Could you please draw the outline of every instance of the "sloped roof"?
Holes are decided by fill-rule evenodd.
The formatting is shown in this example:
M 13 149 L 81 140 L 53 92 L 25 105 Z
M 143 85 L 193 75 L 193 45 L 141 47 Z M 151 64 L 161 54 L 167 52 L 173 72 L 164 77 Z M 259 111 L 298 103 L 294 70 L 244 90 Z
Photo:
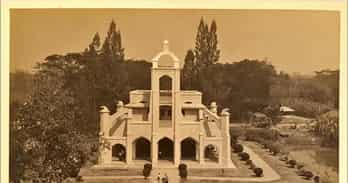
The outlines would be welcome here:
M 289 107 L 285 106 L 281 106 L 280 108 L 280 112 L 294 112 L 295 110 Z

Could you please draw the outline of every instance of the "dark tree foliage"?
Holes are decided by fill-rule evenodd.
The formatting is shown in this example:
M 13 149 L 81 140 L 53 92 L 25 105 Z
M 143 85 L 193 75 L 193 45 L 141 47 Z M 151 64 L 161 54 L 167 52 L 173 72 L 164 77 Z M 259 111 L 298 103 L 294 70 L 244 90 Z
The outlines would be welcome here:
M 212 101 L 216 101 L 220 107 L 227 107 L 231 109 L 231 118 L 240 119 L 247 115 L 247 111 L 261 111 L 267 104 L 268 99 L 270 95 L 270 87 L 272 83 L 272 79 L 275 74 L 275 70 L 273 66 L 263 61 L 253 60 L 244 60 L 230 64 L 214 64 L 201 71 L 199 75 L 199 85 L 203 87 L 200 89 L 203 93 L 203 102 L 207 105 Z
M 321 82 L 329 87 L 331 92 L 331 97 L 329 98 L 333 97 L 334 101 L 333 102 L 336 109 L 338 109 L 339 101 L 339 70 L 329 70 L 325 69 L 327 70 L 323 70 L 315 72 L 316 74 L 315 78 Z
M 104 57 L 105 57 L 107 61 L 123 61 L 124 59 L 124 48 L 122 48 L 121 34 L 119 30 L 116 29 L 116 23 L 112 20 L 104 42 L 102 46 L 101 52 Z
M 193 51 L 192 50 L 188 50 L 185 57 L 184 61 L 184 65 L 181 73 L 182 81 L 182 89 L 187 89 L 192 90 L 190 89 L 195 89 L 196 86 L 195 85 L 197 82 L 197 70 L 195 62 L 195 56 Z
M 11 158 L 11 180 L 18 182 L 26 179 L 41 182 L 59 182 L 68 177 L 75 177 L 83 164 L 87 155 L 92 150 L 88 147 L 93 146 L 87 137 L 95 137 L 98 132 L 98 107 L 104 105 L 115 111 L 116 100 L 128 101 L 128 91 L 135 89 L 150 89 L 150 63 L 143 60 L 124 60 L 119 31 L 116 31 L 116 25 L 112 21 L 106 40 L 100 49 L 100 38 L 98 32 L 93 38 L 87 49 L 81 53 L 71 53 L 64 55 L 50 55 L 42 62 L 37 65 L 28 97 L 20 97 L 21 101 L 15 100 L 11 103 Z
M 313 76 L 294 75 L 290 76 L 281 71 L 274 79 L 274 83 L 271 87 L 271 103 L 275 104 L 279 104 L 293 108 L 295 110 L 294 114 L 301 116 L 307 117 L 314 118 L 329 111 L 336 110 L 338 109 L 339 97 L 339 70 L 330 70 L 326 69 L 320 71 L 314 72 L 317 73 Z
M 28 100 L 23 104 L 19 106 L 15 116 L 15 120 L 11 121 L 11 177 L 13 181 L 18 182 L 22 179 L 26 179 L 35 180 L 41 182 L 51 182 L 55 181 L 59 182 L 68 177 L 76 176 L 86 157 L 84 141 L 83 142 L 84 135 L 80 133 L 76 126 L 75 122 L 83 119 L 80 108 L 72 94 L 72 91 L 67 88 L 67 84 L 65 78 L 74 67 L 73 63 L 65 62 L 58 63 L 54 61 L 60 60 L 61 56 L 53 56 L 46 59 L 53 62 L 38 65 L 39 71 L 34 77 L 33 91 Z M 47 66 L 52 69 L 46 70 Z
M 220 52 L 220 51 L 217 47 L 218 40 L 217 37 L 217 26 L 215 20 L 213 20 L 210 26 L 210 30 L 208 27 L 208 23 L 207 25 L 204 21 L 202 17 L 201 19 L 198 28 L 196 38 L 195 47 L 194 51 L 196 60 L 196 66 L 199 71 L 203 68 L 215 63 L 219 60 Z

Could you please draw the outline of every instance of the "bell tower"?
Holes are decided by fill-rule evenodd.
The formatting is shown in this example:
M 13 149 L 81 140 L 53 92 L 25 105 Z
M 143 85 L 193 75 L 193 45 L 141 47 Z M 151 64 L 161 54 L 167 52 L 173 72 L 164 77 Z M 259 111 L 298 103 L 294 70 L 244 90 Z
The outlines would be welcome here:
M 169 50 L 169 42 L 165 40 L 162 47 L 162 51 L 157 54 L 152 60 L 151 79 L 151 89 L 150 116 L 152 123 L 152 152 L 158 152 L 158 147 L 156 142 L 161 138 L 166 137 L 174 142 L 174 155 L 173 160 L 176 165 L 181 160 L 177 157 L 175 149 L 178 149 L 180 145 L 180 142 L 177 142 L 175 136 L 176 123 L 179 119 L 181 113 L 180 100 L 180 62 L 178 58 Z M 158 158 L 155 154 L 152 157 L 152 163 L 156 165 Z

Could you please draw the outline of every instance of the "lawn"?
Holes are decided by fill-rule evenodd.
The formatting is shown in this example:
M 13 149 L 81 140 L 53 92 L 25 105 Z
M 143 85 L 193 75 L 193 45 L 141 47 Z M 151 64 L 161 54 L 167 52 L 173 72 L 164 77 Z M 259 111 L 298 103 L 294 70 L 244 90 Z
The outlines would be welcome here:
M 277 141 L 280 145 L 281 151 L 289 153 L 289 157 L 305 165 L 306 169 L 312 171 L 315 175 L 320 175 L 322 182 L 329 183 L 334 183 L 338 182 L 338 149 L 333 147 L 322 147 L 320 144 L 320 139 L 312 134 L 312 133 L 302 129 L 278 129 L 279 132 L 283 134 L 289 134 L 289 137 L 281 137 L 277 140 L 270 141 L 273 142 Z M 276 170 L 280 171 L 280 175 L 291 180 L 294 178 L 288 174 L 283 172 L 284 171 L 281 164 L 278 164 L 276 160 L 272 166 L 272 157 L 268 156 L 263 156 L 267 162 L 271 162 L 271 166 Z M 236 133 L 240 135 L 240 139 L 243 139 L 248 131 L 248 128 L 243 127 L 239 126 L 233 126 L 231 129 L 231 135 L 236 134 Z M 263 133 L 258 133 L 254 139 L 258 139 L 258 135 L 262 137 L 259 138 L 265 138 L 267 133 L 261 132 Z M 253 149 L 258 150 L 257 143 L 251 142 L 247 142 L 253 144 Z M 261 153 L 261 157 L 263 155 L 262 151 L 258 151 L 257 153 Z M 267 131 L 267 129 L 259 129 L 262 130 Z M 251 135 L 255 136 L 255 132 Z

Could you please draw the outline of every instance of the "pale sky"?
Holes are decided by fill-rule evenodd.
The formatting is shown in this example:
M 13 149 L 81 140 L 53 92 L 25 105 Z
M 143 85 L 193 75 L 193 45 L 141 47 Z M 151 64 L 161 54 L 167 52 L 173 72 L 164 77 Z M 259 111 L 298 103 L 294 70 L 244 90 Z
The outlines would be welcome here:
M 163 40 L 168 40 L 172 51 L 183 61 L 187 50 L 193 48 L 198 25 L 201 17 L 210 24 L 211 20 L 215 19 L 217 23 L 218 46 L 221 51 L 220 62 L 233 62 L 248 58 L 261 60 L 265 58 L 275 66 L 278 71 L 282 70 L 289 73 L 312 74 L 315 70 L 326 69 L 339 69 L 339 13 L 332 11 L 304 11 L 250 10 L 183 10 L 105 9 L 74 10 L 62 9 L 21 10 L 11 10 L 11 18 L 10 27 L 11 31 L 10 44 L 11 57 L 10 71 L 23 70 L 30 71 L 37 61 L 41 61 L 47 56 L 53 54 L 64 54 L 70 52 L 81 52 L 88 46 L 95 32 L 99 32 L 103 42 L 112 18 L 116 21 L 117 28 L 121 30 L 122 41 L 127 58 L 134 58 L 150 60 L 161 48 Z

